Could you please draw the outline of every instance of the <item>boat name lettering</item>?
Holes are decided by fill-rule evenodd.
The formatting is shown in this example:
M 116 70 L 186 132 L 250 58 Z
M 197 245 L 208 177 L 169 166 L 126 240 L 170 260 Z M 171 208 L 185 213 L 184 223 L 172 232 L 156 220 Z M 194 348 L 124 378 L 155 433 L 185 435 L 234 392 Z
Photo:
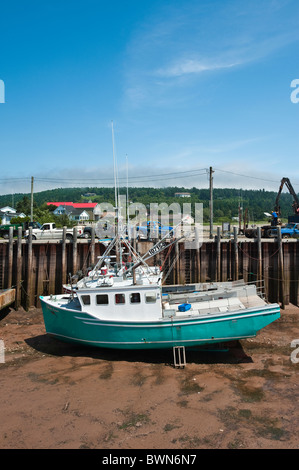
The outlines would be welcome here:
M 161 242 L 154 247 L 149 250 L 149 254 L 152 255 L 156 253 L 162 249 L 166 247 L 167 243 L 164 241 L 162 242 Z

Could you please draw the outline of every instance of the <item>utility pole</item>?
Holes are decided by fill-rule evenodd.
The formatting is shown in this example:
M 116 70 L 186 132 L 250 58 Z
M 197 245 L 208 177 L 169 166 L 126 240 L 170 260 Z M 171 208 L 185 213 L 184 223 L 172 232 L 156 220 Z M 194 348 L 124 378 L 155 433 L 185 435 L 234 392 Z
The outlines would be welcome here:
M 31 177 L 31 206 L 30 204 L 31 210 L 30 217 L 30 221 L 33 222 L 33 187 L 34 177 Z
M 213 239 L 213 172 L 214 172 L 210 166 L 209 175 L 209 179 L 210 197 L 210 233 L 209 238 L 212 239 Z

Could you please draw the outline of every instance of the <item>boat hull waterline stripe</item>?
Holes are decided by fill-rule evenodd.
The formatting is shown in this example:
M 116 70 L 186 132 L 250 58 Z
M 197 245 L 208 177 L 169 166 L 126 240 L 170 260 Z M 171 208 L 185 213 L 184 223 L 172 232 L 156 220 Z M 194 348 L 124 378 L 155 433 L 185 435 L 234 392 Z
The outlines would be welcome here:
M 102 341 L 94 341 L 82 339 L 75 337 L 75 338 L 47 331 L 48 334 L 56 337 L 60 337 L 72 341 L 78 341 L 91 344 L 101 344 L 118 345 L 123 344 L 121 345 L 154 344 L 166 344 L 173 343 L 173 340 L 163 341 L 150 341 L 128 342 L 124 342 Z M 227 341 L 231 341 L 248 338 L 255 337 L 255 335 L 247 335 L 242 337 L 238 336 L 234 337 L 212 338 L 201 339 L 179 340 L 175 340 L 175 343 L 198 342 L 203 342 L 212 341 L 216 342 Z

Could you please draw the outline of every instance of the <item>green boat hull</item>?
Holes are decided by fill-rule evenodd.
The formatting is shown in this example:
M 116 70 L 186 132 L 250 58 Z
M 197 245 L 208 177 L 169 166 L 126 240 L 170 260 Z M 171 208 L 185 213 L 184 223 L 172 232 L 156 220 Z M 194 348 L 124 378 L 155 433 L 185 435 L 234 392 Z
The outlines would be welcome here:
M 145 322 L 103 321 L 83 312 L 61 308 L 50 305 L 40 297 L 46 332 L 60 340 L 104 348 L 123 349 L 164 349 L 179 346 L 191 347 L 214 343 L 243 339 L 256 336 L 257 332 L 280 317 L 280 308 L 278 304 L 273 304 L 258 308 L 218 314 L 213 314 L 191 318 L 163 319 L 159 321 Z

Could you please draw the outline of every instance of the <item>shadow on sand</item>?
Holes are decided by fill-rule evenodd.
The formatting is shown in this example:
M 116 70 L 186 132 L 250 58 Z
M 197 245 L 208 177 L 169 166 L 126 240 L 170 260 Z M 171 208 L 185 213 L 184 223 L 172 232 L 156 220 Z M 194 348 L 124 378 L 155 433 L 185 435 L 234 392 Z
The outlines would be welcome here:
M 28 346 L 44 354 L 61 357 L 65 356 L 78 357 L 84 357 L 108 361 L 113 361 L 140 362 L 157 364 L 162 363 L 174 367 L 174 358 L 172 348 L 168 349 L 134 350 L 124 350 L 103 348 L 84 346 L 72 343 L 62 342 L 49 335 L 45 334 L 25 339 Z M 199 347 L 186 348 L 186 363 L 205 364 L 235 364 L 252 362 L 251 357 L 246 354 L 238 340 L 233 342 L 218 344 Z

